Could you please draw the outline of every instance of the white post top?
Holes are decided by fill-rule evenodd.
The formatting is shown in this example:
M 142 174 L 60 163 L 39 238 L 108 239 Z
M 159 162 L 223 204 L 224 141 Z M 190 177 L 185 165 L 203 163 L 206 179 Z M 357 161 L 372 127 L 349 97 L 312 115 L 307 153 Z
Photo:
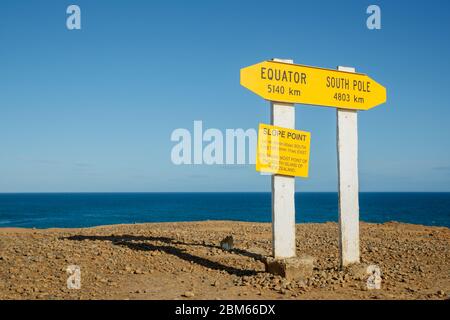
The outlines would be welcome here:
M 279 62 L 289 63 L 293 64 L 293 60 L 291 59 L 284 59 L 274 58 L 271 60 Z
M 355 68 L 351 67 L 342 66 L 338 66 L 337 69 L 340 71 L 350 72 L 355 73 Z

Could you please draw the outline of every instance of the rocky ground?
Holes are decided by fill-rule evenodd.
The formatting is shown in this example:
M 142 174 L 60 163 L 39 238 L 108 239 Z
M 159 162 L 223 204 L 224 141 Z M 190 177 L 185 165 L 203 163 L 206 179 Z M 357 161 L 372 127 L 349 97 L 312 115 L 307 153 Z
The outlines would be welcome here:
M 379 265 L 382 273 L 381 290 L 368 290 L 365 277 L 356 275 L 348 270 L 340 271 L 338 256 L 338 229 L 335 223 L 297 225 L 297 252 L 309 254 L 317 259 L 312 276 L 303 280 L 291 281 L 265 273 L 261 258 L 271 254 L 271 224 L 219 221 L 207 222 L 120 225 L 78 229 L 0 229 L 0 299 L 448 299 L 450 291 L 450 229 L 442 227 L 432 227 L 395 223 L 375 224 L 361 223 L 361 254 L 363 263 Z M 68 275 L 66 270 L 69 265 L 78 265 L 81 270 L 81 289 L 68 289 L 66 283 Z M 222 250 L 219 244 L 222 239 L 231 234 L 234 239 L 234 249 L 230 251 Z

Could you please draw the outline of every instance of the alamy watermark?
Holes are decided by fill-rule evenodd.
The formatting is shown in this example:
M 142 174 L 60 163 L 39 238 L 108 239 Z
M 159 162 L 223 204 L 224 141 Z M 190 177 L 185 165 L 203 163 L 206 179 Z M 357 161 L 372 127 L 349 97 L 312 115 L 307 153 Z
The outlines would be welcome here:
M 69 15 L 66 20 L 66 26 L 68 30 L 80 30 L 81 28 L 81 10 L 79 6 L 77 5 L 71 5 L 67 7 L 66 12 Z
M 181 128 L 175 129 L 171 135 L 171 141 L 176 142 L 171 151 L 171 160 L 173 164 L 178 165 L 192 165 L 190 164 L 199 165 L 203 164 L 210 165 L 220 165 L 224 164 L 231 165 L 236 164 L 240 165 L 245 164 L 255 164 L 256 158 L 256 153 L 257 133 L 255 129 L 251 128 L 245 130 L 240 128 L 236 129 L 226 129 L 224 134 L 221 130 L 215 128 L 211 128 L 204 130 L 202 121 L 194 121 L 192 133 L 189 129 Z
M 379 6 L 377 5 L 371 5 L 367 7 L 366 13 L 370 15 L 367 19 L 366 21 L 366 25 L 369 30 L 380 30 L 381 28 L 381 10 Z
M 70 265 L 66 268 L 66 272 L 69 276 L 66 281 L 68 290 L 69 289 L 81 289 L 81 268 L 77 265 Z
M 366 271 L 369 276 L 367 280 L 366 285 L 368 290 L 379 289 L 381 289 L 381 281 L 382 283 L 381 274 L 381 269 L 376 265 L 369 265 L 366 270 Z

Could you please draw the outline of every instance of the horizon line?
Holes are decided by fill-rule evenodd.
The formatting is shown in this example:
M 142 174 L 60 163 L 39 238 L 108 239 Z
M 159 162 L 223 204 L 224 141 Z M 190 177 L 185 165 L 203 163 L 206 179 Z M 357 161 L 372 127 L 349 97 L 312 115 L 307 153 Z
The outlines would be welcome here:
M 23 192 L 0 192 L 0 195 L 15 194 L 178 194 L 182 193 L 187 194 L 204 194 L 227 193 L 273 193 L 270 191 L 25 191 Z M 359 193 L 450 193 L 450 191 L 359 191 Z M 338 191 L 295 191 L 295 193 L 338 193 Z

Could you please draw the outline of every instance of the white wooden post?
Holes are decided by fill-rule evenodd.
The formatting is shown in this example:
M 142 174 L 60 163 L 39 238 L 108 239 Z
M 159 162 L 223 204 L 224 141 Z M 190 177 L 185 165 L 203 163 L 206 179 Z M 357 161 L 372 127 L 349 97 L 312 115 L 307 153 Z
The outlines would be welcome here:
M 338 171 L 339 212 L 339 236 L 340 258 L 341 266 L 344 267 L 351 264 L 360 262 L 359 239 L 359 204 L 358 197 L 359 193 L 358 174 L 358 143 L 357 120 L 357 110 L 337 109 L 337 149 Z M 338 66 L 338 71 L 355 72 L 354 68 Z
M 272 234 L 273 254 L 274 258 L 287 258 L 296 256 L 295 227 L 295 177 L 276 175 L 272 175 Z M 271 102 L 271 124 L 277 126 L 295 129 L 295 109 L 293 104 L 288 104 L 275 102 Z M 279 61 L 293 64 L 293 60 L 274 59 L 274 61 Z

